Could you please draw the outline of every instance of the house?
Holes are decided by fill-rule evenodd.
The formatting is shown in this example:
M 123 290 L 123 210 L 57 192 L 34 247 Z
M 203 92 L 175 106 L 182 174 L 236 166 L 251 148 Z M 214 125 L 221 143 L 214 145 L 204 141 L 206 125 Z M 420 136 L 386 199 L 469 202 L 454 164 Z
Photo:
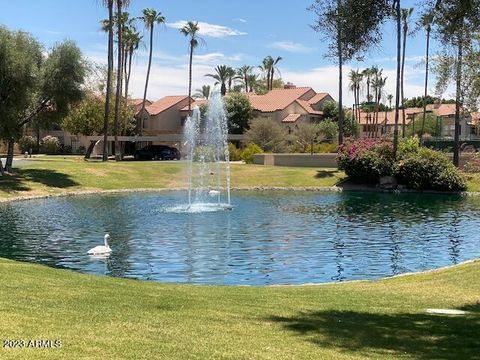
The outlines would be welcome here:
M 374 112 L 361 112 L 359 121 L 357 121 L 360 126 L 360 136 L 373 136 L 376 131 L 376 136 L 392 135 L 395 123 L 395 111 L 379 112 L 377 122 L 374 118 Z M 428 114 L 432 114 L 437 117 L 438 125 L 441 129 L 441 137 L 448 138 L 453 138 L 455 131 L 455 114 L 456 104 L 429 104 L 426 109 Z M 460 136 L 463 140 L 477 135 L 473 132 L 475 126 L 472 123 L 470 115 L 466 112 L 461 114 L 460 129 Z M 405 108 L 405 122 L 407 126 L 411 124 L 416 128 L 421 126 L 423 112 L 423 108 Z M 403 117 L 401 109 L 399 112 L 399 133 L 401 133 Z
M 300 122 L 312 122 L 321 120 L 323 117 L 323 108 L 326 102 L 334 101 L 332 97 L 327 93 L 318 93 L 310 87 L 298 87 L 288 82 L 283 89 L 274 89 L 263 95 L 259 95 L 248 93 L 246 94 L 249 99 L 252 106 L 255 110 L 255 116 L 260 116 L 269 117 L 289 128 Z

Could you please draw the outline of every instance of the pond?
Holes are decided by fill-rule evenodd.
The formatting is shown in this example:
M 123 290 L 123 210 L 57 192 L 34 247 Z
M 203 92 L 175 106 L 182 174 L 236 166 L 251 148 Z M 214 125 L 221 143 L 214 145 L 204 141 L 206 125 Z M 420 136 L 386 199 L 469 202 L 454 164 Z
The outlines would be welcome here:
M 455 196 L 416 194 L 285 192 L 272 191 L 268 192 L 233 192 L 232 197 L 233 210 L 185 214 L 174 210 L 187 199 L 184 192 L 109 194 L 33 200 L 0 204 L 0 257 L 45 264 L 54 267 L 71 269 L 85 273 L 167 282 L 238 285 L 294 284 L 382 278 L 406 272 L 419 271 L 450 265 L 480 256 L 480 198 Z M 105 232 L 110 234 L 111 255 L 106 258 L 94 258 L 86 254 L 91 247 L 102 245 Z

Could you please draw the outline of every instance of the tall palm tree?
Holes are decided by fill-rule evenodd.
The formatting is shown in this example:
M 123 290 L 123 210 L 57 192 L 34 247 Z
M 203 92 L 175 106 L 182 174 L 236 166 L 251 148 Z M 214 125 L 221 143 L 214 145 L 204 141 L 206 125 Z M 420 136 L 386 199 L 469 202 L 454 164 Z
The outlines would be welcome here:
M 413 12 L 414 8 L 402 8 L 401 11 L 401 19 L 403 26 L 403 48 L 401 68 L 401 91 L 402 113 L 402 137 L 405 137 L 406 127 L 406 119 L 404 101 L 405 103 L 404 92 L 404 71 L 405 65 L 406 47 L 406 43 L 408 34 L 409 24 L 409 20 Z
M 389 102 L 389 109 L 392 110 L 392 104 L 393 96 L 394 95 L 390 94 L 388 96 L 387 94 L 387 99 Z
M 427 13 L 422 16 L 418 24 L 425 29 L 426 35 L 426 47 L 425 70 L 425 79 L 424 90 L 423 107 L 422 122 L 420 136 L 420 143 L 422 139 L 424 134 L 426 114 L 427 101 L 428 87 L 429 63 L 429 55 L 430 41 L 431 29 L 434 18 L 433 13 Z
M 275 71 L 277 71 L 279 74 L 280 72 L 277 66 L 276 65 L 282 60 L 282 56 L 281 58 L 280 56 L 275 59 L 274 60 L 271 70 L 270 79 L 270 90 L 273 90 L 273 84 Z
M 136 29 L 131 27 L 126 31 L 124 35 L 125 51 L 126 55 L 125 68 L 125 98 L 128 99 L 128 92 L 131 75 L 132 65 L 132 61 L 134 53 L 138 50 L 142 37 L 139 32 L 136 31 Z
M 116 11 L 117 39 L 117 82 L 115 103 L 114 126 L 115 159 L 117 161 L 121 161 L 121 154 L 120 145 L 118 141 L 118 133 L 119 127 L 118 127 L 120 112 L 120 102 L 122 94 L 123 76 L 123 72 L 123 43 L 122 39 L 123 27 L 123 19 L 122 14 L 123 8 L 128 6 L 130 0 L 116 0 Z
M 210 85 L 203 85 L 201 89 L 197 89 L 196 92 L 193 96 L 195 98 L 200 98 L 209 99 L 210 95 L 211 89 Z
M 197 22 L 193 22 L 189 21 L 186 25 L 181 28 L 179 31 L 187 37 L 189 37 L 189 81 L 188 98 L 189 96 L 188 113 L 190 116 L 191 112 L 191 104 L 190 97 L 191 99 L 192 76 L 192 65 L 194 49 L 197 47 L 201 38 L 198 37 L 198 33 L 200 29 Z
M 248 77 L 251 73 L 253 69 L 253 67 L 248 65 L 245 65 L 237 69 L 237 74 L 242 80 L 244 84 L 245 88 L 245 92 L 248 92 L 249 88 L 248 87 Z
M 143 120 L 145 108 L 145 102 L 146 104 L 148 86 L 152 62 L 153 46 L 154 28 L 155 24 L 165 24 L 165 17 L 161 13 L 156 11 L 155 9 L 147 8 L 142 11 L 143 15 L 139 18 L 144 22 L 145 27 L 149 32 L 150 36 L 149 43 L 149 56 L 145 83 L 144 92 L 141 111 L 140 113 Z M 138 129 L 141 132 L 143 125 L 139 124 Z
M 397 60 L 396 83 L 395 108 L 395 118 L 393 140 L 393 148 L 394 158 L 396 158 L 397 151 L 398 145 L 398 129 L 399 117 L 400 95 L 400 89 L 401 67 L 401 0 L 394 0 L 392 7 L 393 13 L 395 17 L 396 21 L 397 39 Z
M 106 86 L 105 107 L 104 117 L 103 132 L 103 150 L 102 161 L 108 161 L 108 126 L 110 111 L 110 100 L 112 89 L 113 57 L 113 14 L 113 8 L 114 0 L 104 0 L 104 4 L 108 9 L 108 25 L 107 29 L 108 33 L 108 44 L 107 67 L 107 82 Z
M 353 110 L 354 117 L 354 121 L 359 121 L 360 119 L 360 109 L 359 105 L 360 101 L 360 91 L 363 79 L 363 74 L 358 70 L 359 69 L 355 70 L 352 69 L 349 74 L 349 81 L 350 79 L 349 88 L 352 93 L 353 91 L 354 99 L 354 112 Z
M 228 92 L 230 92 L 232 87 L 233 82 L 238 78 L 236 71 L 232 67 L 228 67 L 227 70 L 227 78 L 228 88 Z
M 249 89 L 250 90 L 248 91 L 253 93 L 255 88 L 256 87 L 258 82 L 258 78 L 259 78 L 257 74 L 252 73 L 247 76 L 247 80 Z
M 215 72 L 214 74 L 207 74 L 204 76 L 210 77 L 216 80 L 215 85 L 220 84 L 221 86 L 221 94 L 223 97 L 226 93 L 227 87 L 226 85 L 229 80 L 230 71 L 228 66 L 224 65 L 220 65 L 214 68 Z
M 386 84 L 387 77 L 381 77 L 382 71 L 382 69 L 379 73 L 379 75 L 375 80 L 373 85 L 375 89 L 376 97 L 375 101 L 376 105 L 375 124 L 375 133 L 377 136 L 378 132 L 378 124 L 380 108 L 380 104 L 382 99 L 384 95 L 384 91 L 383 90 Z
M 375 71 L 375 67 L 370 67 L 372 68 L 367 68 L 362 71 L 362 74 L 365 79 L 366 85 L 366 94 L 367 102 L 371 102 L 371 100 L 372 100 L 370 91 L 371 89 L 371 84 L 372 76 L 374 75 Z

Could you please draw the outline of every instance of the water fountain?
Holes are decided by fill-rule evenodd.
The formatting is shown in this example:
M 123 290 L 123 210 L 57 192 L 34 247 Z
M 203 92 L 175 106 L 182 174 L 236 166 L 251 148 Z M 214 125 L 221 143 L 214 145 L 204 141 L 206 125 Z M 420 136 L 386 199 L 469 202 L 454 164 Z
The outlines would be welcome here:
M 187 118 L 184 129 L 184 150 L 188 157 L 188 206 L 184 209 L 189 212 L 197 212 L 214 211 L 226 209 L 231 209 L 230 198 L 230 171 L 228 141 L 228 130 L 227 119 L 222 98 L 218 91 L 214 91 L 208 102 L 208 109 L 203 117 L 198 106 L 193 109 L 192 116 Z

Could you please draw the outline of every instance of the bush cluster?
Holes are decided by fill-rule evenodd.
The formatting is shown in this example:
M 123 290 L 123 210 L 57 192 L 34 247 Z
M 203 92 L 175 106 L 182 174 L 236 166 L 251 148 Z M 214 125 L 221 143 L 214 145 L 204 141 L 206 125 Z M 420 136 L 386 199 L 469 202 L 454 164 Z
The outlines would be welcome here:
M 33 136 L 25 135 L 23 137 L 19 139 L 18 144 L 21 152 L 23 153 L 27 152 L 31 152 L 36 148 L 37 144 L 37 138 Z
M 381 139 L 362 139 L 358 140 L 348 139 L 339 147 L 338 156 L 339 168 L 343 170 L 353 181 L 365 183 L 378 183 L 381 176 L 395 176 L 400 184 L 405 185 L 408 189 L 421 190 L 454 191 L 461 191 L 466 190 L 466 180 L 444 153 L 425 148 L 419 146 L 418 138 L 409 138 L 400 142 L 398 147 L 397 160 L 393 156 L 393 146 L 391 140 Z
M 253 143 L 251 143 L 243 150 L 242 154 L 242 158 L 245 162 L 246 163 L 253 163 L 253 155 L 256 154 L 260 154 L 264 152 L 259 146 Z
M 60 147 L 60 142 L 58 138 L 53 136 L 47 135 L 42 140 L 42 149 L 45 154 L 50 155 L 55 155 L 59 153 Z
M 381 138 L 379 139 L 365 138 L 357 140 L 349 138 L 338 147 L 338 163 L 339 169 L 344 170 L 351 180 L 364 183 L 377 183 L 382 176 L 391 176 L 394 172 L 394 166 L 393 147 L 391 142 Z

